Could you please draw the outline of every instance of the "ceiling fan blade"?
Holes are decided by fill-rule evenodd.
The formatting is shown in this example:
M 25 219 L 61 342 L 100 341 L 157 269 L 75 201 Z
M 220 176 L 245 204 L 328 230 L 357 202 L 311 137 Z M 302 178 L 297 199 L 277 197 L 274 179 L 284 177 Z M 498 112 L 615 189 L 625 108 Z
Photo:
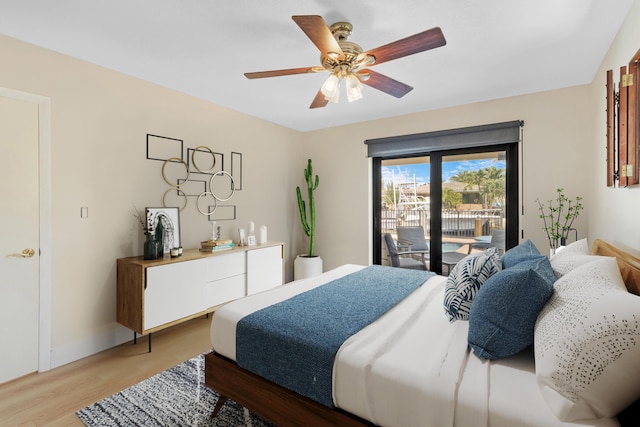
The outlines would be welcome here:
M 362 83 L 400 99 L 414 88 L 401 82 L 369 69 L 368 69 L 357 72 L 361 75 L 369 75 L 369 78 L 365 80 L 361 79 Z
M 276 70 L 257 72 L 249 72 L 244 74 L 248 79 L 252 79 L 272 77 L 300 74 L 313 73 L 321 72 L 326 71 L 323 67 L 315 66 L 313 67 L 308 67 L 288 69 Z
M 418 53 L 445 45 L 446 41 L 440 27 L 436 27 L 422 32 L 371 50 L 363 53 L 359 56 L 371 55 L 375 57 L 375 65 L 392 60 Z
M 329 102 L 325 97 L 323 93 L 319 90 L 316 95 L 309 108 L 311 109 L 325 107 L 328 103 Z
M 324 56 L 332 56 L 339 55 L 336 57 L 340 58 L 344 57 L 343 52 L 328 26 L 322 17 L 317 15 L 304 15 L 300 16 L 292 16 L 292 18 L 296 23 L 316 46 Z

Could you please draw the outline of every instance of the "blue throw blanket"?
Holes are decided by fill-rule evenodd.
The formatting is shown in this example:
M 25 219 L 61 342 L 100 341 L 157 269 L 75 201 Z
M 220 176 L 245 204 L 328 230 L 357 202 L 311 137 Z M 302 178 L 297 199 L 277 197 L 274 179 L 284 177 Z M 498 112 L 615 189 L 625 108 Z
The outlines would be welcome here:
M 425 282 L 435 273 L 373 265 L 248 315 L 238 322 L 236 333 L 236 360 L 238 365 L 288 389 L 308 397 L 326 406 L 333 407 L 332 390 L 332 374 L 335 355 L 344 341 L 377 319 Z

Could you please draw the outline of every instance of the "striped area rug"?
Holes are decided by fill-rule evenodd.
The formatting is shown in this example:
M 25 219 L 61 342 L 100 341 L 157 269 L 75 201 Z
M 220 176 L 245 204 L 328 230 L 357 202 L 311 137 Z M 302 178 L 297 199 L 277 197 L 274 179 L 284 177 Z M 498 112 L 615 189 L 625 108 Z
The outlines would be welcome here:
M 204 355 L 202 354 L 82 409 L 76 413 L 85 425 L 93 427 L 122 426 L 206 426 L 225 427 L 238 426 L 267 427 L 272 425 L 231 400 L 226 402 L 214 420 L 210 419 L 210 414 L 219 396 L 204 384 Z

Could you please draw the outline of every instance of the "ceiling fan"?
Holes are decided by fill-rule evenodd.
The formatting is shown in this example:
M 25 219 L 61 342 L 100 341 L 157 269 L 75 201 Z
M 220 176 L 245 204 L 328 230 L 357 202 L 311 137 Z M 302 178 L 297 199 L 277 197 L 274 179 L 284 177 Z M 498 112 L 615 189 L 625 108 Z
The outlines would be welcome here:
M 313 15 L 291 16 L 296 23 L 318 48 L 321 53 L 320 66 L 245 73 L 246 78 L 251 79 L 330 71 L 330 76 L 324 83 L 309 108 L 325 107 L 329 101 L 338 102 L 339 98 L 340 81 L 345 80 L 349 102 L 362 98 L 362 83 L 398 98 L 403 96 L 414 88 L 370 69 L 371 66 L 446 45 L 446 41 L 440 28 L 436 27 L 365 52 L 358 44 L 347 41 L 353 28 L 349 22 L 338 22 L 328 26 L 321 16 Z

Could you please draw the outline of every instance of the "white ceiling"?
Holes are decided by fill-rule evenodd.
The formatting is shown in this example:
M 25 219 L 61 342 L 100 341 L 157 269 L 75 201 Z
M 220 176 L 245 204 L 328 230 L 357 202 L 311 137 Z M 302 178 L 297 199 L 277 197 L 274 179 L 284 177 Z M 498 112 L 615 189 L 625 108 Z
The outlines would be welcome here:
M 590 83 L 634 0 L 351 0 L 92 0 L 0 0 L 0 33 L 38 45 L 189 94 L 297 130 L 306 131 L 505 97 Z M 441 27 L 448 43 L 443 47 L 374 66 L 377 71 L 415 88 L 400 100 L 365 85 L 362 100 L 348 104 L 344 95 L 341 103 L 314 110 L 308 108 L 327 74 L 308 74 L 249 80 L 242 76 L 244 72 L 312 66 L 319 65 L 319 51 L 290 17 L 294 15 L 322 15 L 328 24 L 338 21 L 352 22 L 354 30 L 350 40 L 368 50 L 437 26 Z

